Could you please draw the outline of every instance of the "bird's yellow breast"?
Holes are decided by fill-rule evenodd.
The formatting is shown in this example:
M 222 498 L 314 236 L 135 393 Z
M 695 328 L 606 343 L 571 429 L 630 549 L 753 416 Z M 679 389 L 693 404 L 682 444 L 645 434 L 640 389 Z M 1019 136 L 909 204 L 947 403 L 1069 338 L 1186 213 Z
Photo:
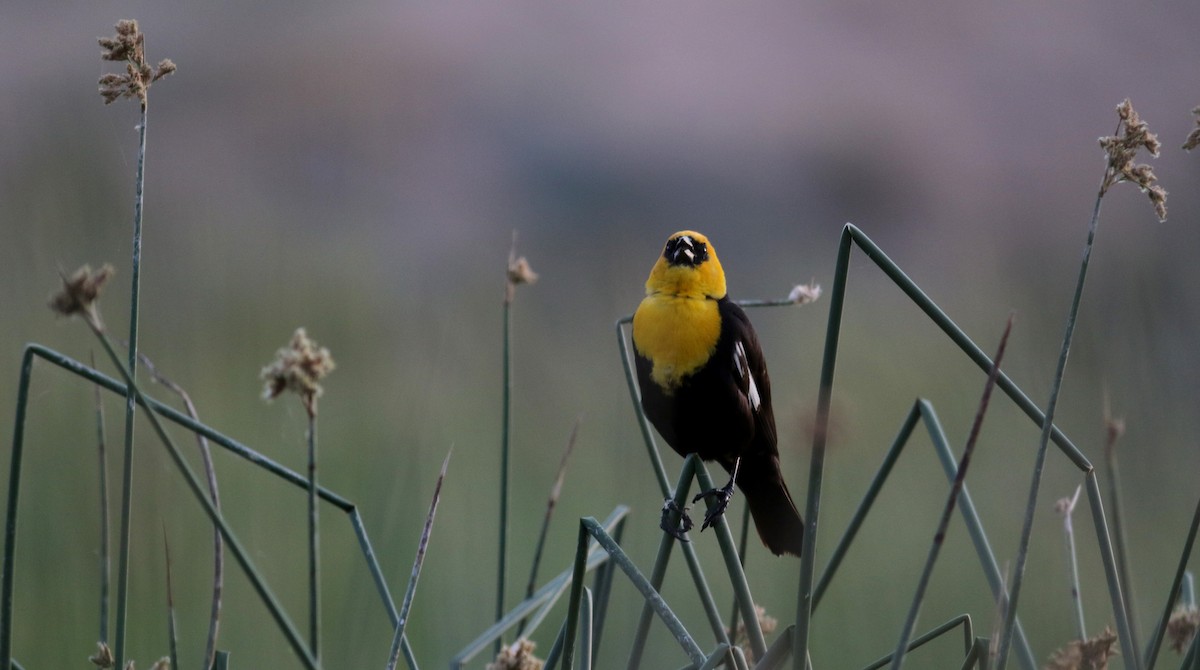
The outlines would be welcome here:
M 720 335 L 721 323 L 717 301 L 710 298 L 673 294 L 652 293 L 644 298 L 633 317 L 633 341 L 638 352 L 652 362 L 652 380 L 670 394 L 684 378 L 700 369 L 713 355 Z

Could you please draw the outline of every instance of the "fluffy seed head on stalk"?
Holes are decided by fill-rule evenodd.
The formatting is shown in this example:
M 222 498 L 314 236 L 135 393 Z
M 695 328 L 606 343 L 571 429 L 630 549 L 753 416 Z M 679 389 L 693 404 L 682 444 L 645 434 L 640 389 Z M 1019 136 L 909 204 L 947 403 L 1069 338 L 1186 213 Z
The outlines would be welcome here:
M 1074 640 L 1065 648 L 1056 650 L 1046 666 L 1046 670 L 1107 670 L 1110 659 L 1118 653 L 1114 647 L 1117 639 L 1116 634 L 1111 627 L 1107 627 L 1099 634 L 1086 640 Z
M 114 667 L 115 661 L 112 651 L 105 642 L 97 642 L 97 652 L 87 659 L 99 668 L 106 669 L 110 669 Z
M 794 286 L 788 296 L 788 300 L 798 305 L 804 305 L 809 304 L 818 300 L 822 293 L 822 287 L 811 280 L 809 284 L 801 284 Z
M 538 278 L 538 274 L 534 272 L 526 258 L 524 256 L 514 259 L 510 258 L 507 271 L 507 276 L 505 300 L 510 305 L 514 298 L 516 286 L 523 284 L 532 284 L 536 282 Z
M 515 296 L 515 290 L 518 285 L 535 283 L 538 279 L 538 274 L 534 272 L 526 258 L 516 256 L 516 231 L 514 231 L 507 267 L 506 278 L 505 305 L 511 304 Z
M 1147 124 L 1142 120 L 1128 98 L 1117 106 L 1119 121 L 1117 135 L 1099 138 L 1099 143 L 1107 155 L 1108 167 L 1101 190 L 1103 194 L 1110 186 L 1123 181 L 1132 182 L 1148 196 L 1160 221 L 1166 219 L 1166 190 L 1156 184 L 1156 178 L 1150 165 L 1134 163 L 1141 148 L 1157 158 L 1161 145 L 1155 134 L 1149 132 Z
M 1119 416 L 1115 418 L 1108 418 L 1105 422 L 1106 432 L 1109 439 L 1114 442 L 1124 435 L 1125 431 L 1125 420 Z
M 136 20 L 121 20 L 115 25 L 116 34 L 111 37 L 97 39 L 102 48 L 101 59 L 109 61 L 123 61 L 127 64 L 125 74 L 108 73 L 99 77 L 99 92 L 107 105 L 120 98 L 137 98 L 144 110 L 147 104 L 147 91 L 152 83 L 172 73 L 178 68 L 170 59 L 164 59 L 153 68 L 146 62 L 144 50 L 144 35 L 141 31 Z
M 1170 639 L 1171 648 L 1178 653 L 1182 653 L 1188 648 L 1200 627 L 1200 610 L 1195 606 L 1180 605 L 1171 613 L 1167 626 L 1167 635 Z
M 49 305 L 56 314 L 67 317 L 79 314 L 95 332 L 104 332 L 104 327 L 96 301 L 103 286 L 115 271 L 111 265 L 106 264 L 94 272 L 86 263 L 69 277 L 60 270 L 62 285 L 60 291 L 52 296 Z
M 532 655 L 537 645 L 526 638 L 520 638 L 511 645 L 503 647 L 493 662 L 486 666 L 487 670 L 541 670 L 544 666 L 544 661 Z
M 279 349 L 273 362 L 262 369 L 260 376 L 266 382 L 263 393 L 263 398 L 270 401 L 285 391 L 291 391 L 299 394 L 310 417 L 315 417 L 317 412 L 316 400 L 324 393 L 319 381 L 329 374 L 336 366 L 328 349 L 320 346 L 308 337 L 305 329 L 301 327 L 296 330 L 288 346 Z
M 1186 151 L 1190 151 L 1200 145 L 1200 105 L 1191 110 L 1197 125 L 1187 137 L 1182 147 Z
M 727 630 L 733 644 L 741 647 L 748 662 L 752 663 L 756 660 L 749 642 L 750 638 L 744 621 L 739 621 L 736 630 L 732 631 Z M 774 632 L 778 625 L 777 619 L 766 614 L 765 607 L 755 604 L 755 610 L 760 628 L 764 635 L 768 635 Z

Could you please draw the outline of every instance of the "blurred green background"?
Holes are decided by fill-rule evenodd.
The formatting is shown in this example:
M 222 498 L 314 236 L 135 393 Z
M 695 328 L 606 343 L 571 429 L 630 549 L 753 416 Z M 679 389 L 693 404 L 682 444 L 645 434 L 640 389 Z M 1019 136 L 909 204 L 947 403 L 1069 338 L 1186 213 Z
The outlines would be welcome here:
M 94 42 L 123 17 L 141 20 L 151 60 L 172 57 L 180 71 L 151 91 L 141 327 L 142 350 L 191 393 L 207 423 L 299 471 L 304 466 L 304 411 L 294 398 L 263 404 L 257 372 L 302 324 L 338 361 L 320 405 L 321 482 L 358 504 L 397 598 L 403 592 L 438 468 L 448 449 L 455 449 L 408 633 L 422 666 L 439 667 L 492 621 L 501 409 L 501 299 L 511 231 L 542 281 L 519 291 L 514 311 L 514 478 L 510 594 L 523 588 L 547 492 L 576 415 L 583 423 L 544 561 L 544 578 L 569 564 L 579 516 L 605 517 L 617 503 L 633 507 L 626 549 L 644 567 L 657 547 L 659 499 L 621 374 L 612 323 L 637 305 L 645 277 L 667 234 L 692 227 L 713 238 L 735 298 L 778 297 L 811 278 L 828 288 L 842 224 L 857 223 L 990 352 L 1010 311 L 1018 314 L 1006 368 L 1039 404 L 1045 402 L 1089 213 L 1105 162 L 1095 138 L 1116 128 L 1115 105 L 1128 95 L 1166 147 L 1154 167 L 1170 194 L 1168 223 L 1158 224 L 1145 197 L 1124 186 L 1108 195 L 1058 419 L 1094 463 L 1101 463 L 1103 394 L 1129 426 L 1120 447 L 1142 638 L 1161 608 L 1197 493 L 1197 278 L 1199 158 L 1179 151 L 1200 98 L 1196 3 L 794 3 L 333 3 L 6 2 L 1 12 L 0 197 L 0 435 L 10 435 L 21 346 L 35 340 L 85 361 L 95 347 L 83 324 L 56 320 L 45 306 L 60 269 L 112 261 L 119 270 L 101 305 L 114 336 L 126 334 L 136 115 L 134 104 L 101 105 L 95 79 L 111 69 Z M 97 640 L 97 477 L 91 388 L 41 363 L 32 388 L 17 570 L 15 653 L 27 668 L 80 667 Z M 853 260 L 818 552 L 827 556 L 915 396 L 931 398 L 956 445 L 963 442 L 984 380 L 860 253 Z M 814 660 L 820 668 L 857 668 L 893 647 L 948 488 L 925 438 L 913 443 L 816 616 Z M 185 668 L 199 663 L 208 608 L 210 529 L 162 448 L 138 425 L 129 654 L 144 665 L 166 653 L 163 525 L 171 542 Z M 298 624 L 305 622 L 305 495 L 221 451 L 215 455 L 227 515 Z M 785 475 L 802 501 L 827 302 L 752 312 L 772 371 Z M 328 505 L 322 517 L 326 668 L 380 667 L 391 635 L 347 521 Z M 1004 401 L 991 411 L 968 482 L 1002 564 L 1014 557 L 1038 431 Z M 1070 495 L 1083 478 L 1055 451 L 1048 462 L 1021 611 L 1039 659 L 1073 637 L 1057 498 Z M 961 524 L 955 521 L 922 614 L 922 631 L 966 610 L 987 635 L 994 609 Z M 238 668 L 296 667 L 295 659 L 231 561 L 221 640 Z M 755 542 L 747 562 L 756 596 L 785 624 L 793 621 L 799 561 L 773 558 Z M 1087 509 L 1076 515 L 1088 626 L 1095 633 L 1112 619 Z M 600 664 L 622 663 L 639 606 L 632 588 L 619 581 Z M 699 635 L 705 628 L 681 561 L 663 591 Z M 684 661 L 658 626 L 645 667 L 675 667 Z M 696 537 L 709 576 L 720 582 L 715 540 Z M 107 398 L 110 441 L 119 445 L 121 402 Z M 955 641 L 912 661 L 926 668 L 953 656 Z M 547 652 L 555 622 L 535 636 Z M 110 458 L 115 506 L 119 457 Z M 672 478 L 682 461 L 665 454 Z

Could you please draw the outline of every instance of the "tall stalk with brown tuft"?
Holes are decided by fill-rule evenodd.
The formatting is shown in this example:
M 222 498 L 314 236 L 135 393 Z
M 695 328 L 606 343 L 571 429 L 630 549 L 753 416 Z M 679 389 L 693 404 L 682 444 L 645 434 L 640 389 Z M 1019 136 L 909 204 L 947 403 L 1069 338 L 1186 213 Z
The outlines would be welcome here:
M 1073 297 L 1068 311 L 1061 348 L 1043 421 L 1013 576 L 996 668 L 1005 668 L 1014 629 L 1019 598 L 1023 581 L 1034 517 L 1047 450 L 1054 424 L 1055 413 L 1072 341 L 1098 224 L 1102 200 L 1111 187 L 1123 181 L 1132 182 L 1148 196 L 1159 220 L 1166 218 L 1166 191 L 1156 183 L 1156 177 L 1149 165 L 1134 163 L 1142 148 L 1154 156 L 1158 155 L 1160 143 L 1126 98 L 1116 109 L 1119 118 L 1116 135 L 1100 137 L 1099 143 L 1106 153 L 1107 160 L 1102 181 L 1095 200 Z M 1122 647 L 1133 648 L 1129 630 L 1119 625 Z
M 336 367 L 328 349 L 320 346 L 308 337 L 305 328 L 298 328 L 294 333 L 289 345 L 278 350 L 274 361 L 262 369 L 260 376 L 265 380 L 264 399 L 273 399 L 285 391 L 291 391 L 299 395 L 308 417 L 308 425 L 306 434 L 308 449 L 309 586 L 310 624 L 310 652 L 315 659 L 320 660 L 320 578 L 319 517 L 317 488 L 317 439 L 316 434 L 317 400 L 324 391 L 319 382 Z
M 525 257 L 516 256 L 517 233 L 514 229 L 507 265 L 503 308 L 502 385 L 502 417 L 500 483 L 498 560 L 497 575 L 497 591 L 495 609 L 495 618 L 498 622 L 504 615 L 508 526 L 510 451 L 511 429 L 511 398 L 512 384 L 510 363 L 512 335 L 511 311 L 518 285 L 535 283 L 538 277 Z M 500 653 L 501 640 L 497 639 L 494 653 Z
M 131 278 L 131 290 L 128 365 L 132 375 L 136 372 L 142 235 L 144 175 L 148 100 L 148 90 L 153 83 L 175 71 L 176 65 L 167 58 L 152 68 L 147 62 L 145 55 L 145 38 L 136 20 L 120 20 L 115 27 L 115 35 L 97 40 L 102 49 L 101 60 L 125 62 L 126 73 L 106 73 L 99 78 L 99 92 L 107 105 L 121 98 L 137 98 L 140 110 L 138 162 L 135 182 L 134 223 Z M 124 440 L 124 455 L 115 644 L 115 659 L 117 667 L 123 666 L 128 584 L 134 421 L 136 402 L 130 394 L 126 401 Z

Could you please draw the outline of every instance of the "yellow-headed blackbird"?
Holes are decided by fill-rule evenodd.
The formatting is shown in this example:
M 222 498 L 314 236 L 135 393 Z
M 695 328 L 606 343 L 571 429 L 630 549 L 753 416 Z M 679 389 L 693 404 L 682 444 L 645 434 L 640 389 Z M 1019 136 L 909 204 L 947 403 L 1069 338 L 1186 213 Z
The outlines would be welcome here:
M 723 512 L 736 485 L 742 490 L 763 543 L 775 554 L 801 554 L 804 525 L 781 476 L 769 378 L 758 339 L 744 311 L 727 297 L 725 277 L 717 255 L 705 236 L 692 231 L 680 231 L 669 238 L 645 285 L 646 293 L 633 318 L 633 340 L 642 407 L 662 437 L 679 455 L 697 454 L 705 461 L 718 461 L 732 477 L 724 488 L 702 493 L 697 498 L 714 496 L 718 500 L 706 517 L 704 527 L 712 524 Z M 664 515 L 664 528 L 682 538 L 681 530 L 669 528 Z M 682 531 L 691 526 L 685 520 Z

